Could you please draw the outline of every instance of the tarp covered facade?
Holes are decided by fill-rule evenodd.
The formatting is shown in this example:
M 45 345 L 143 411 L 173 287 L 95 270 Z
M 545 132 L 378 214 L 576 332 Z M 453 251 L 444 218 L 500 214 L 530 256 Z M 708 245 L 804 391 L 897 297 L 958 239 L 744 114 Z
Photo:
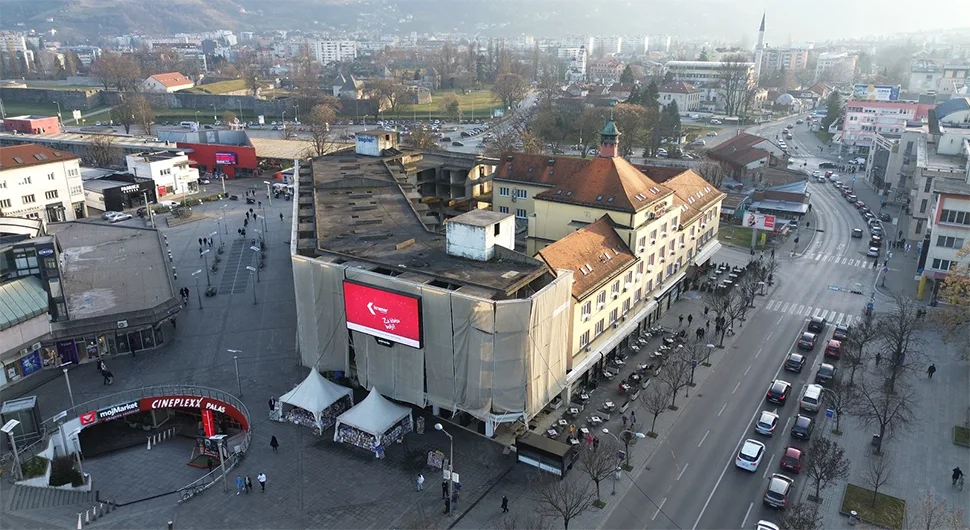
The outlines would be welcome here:
M 432 404 L 450 410 L 463 410 L 484 421 L 491 421 L 490 416 L 521 413 L 529 420 L 564 389 L 569 351 L 571 271 L 560 271 L 552 282 L 530 298 L 498 301 L 486 299 L 323 260 L 292 256 L 302 364 L 320 370 L 349 370 L 349 340 L 352 335 L 359 383 L 368 388 L 379 387 L 386 396 L 423 407 Z M 419 349 L 397 344 L 388 347 L 379 345 L 373 337 L 346 328 L 343 300 L 343 283 L 346 279 L 418 296 L 422 299 L 424 346 Z

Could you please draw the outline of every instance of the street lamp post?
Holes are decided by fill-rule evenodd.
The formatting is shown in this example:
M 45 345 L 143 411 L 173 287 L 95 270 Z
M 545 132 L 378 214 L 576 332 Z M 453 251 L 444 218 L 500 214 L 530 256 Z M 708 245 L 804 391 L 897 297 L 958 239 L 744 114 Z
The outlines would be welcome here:
M 200 111 L 195 111 L 196 118 L 196 122 L 197 130 L 200 126 L 200 120 L 199 122 Z
M 66 383 L 72 407 L 72 409 L 76 407 L 72 389 L 68 371 L 68 367 L 64 367 L 62 368 Z
M 251 246 L 250 248 L 254 253 L 255 261 L 253 270 L 255 270 L 256 274 L 256 281 L 258 282 L 260 281 L 259 274 L 259 256 L 260 248 L 257 246 Z
M 20 425 L 19 420 L 12 419 L 2 426 L 1 431 L 7 434 L 10 440 L 14 464 L 13 468 L 15 480 L 22 480 L 22 471 L 14 433 L 15 428 Z
M 238 355 L 234 355 L 233 358 L 234 360 L 236 377 L 237 381 L 238 397 L 242 397 L 241 381 L 240 380 L 238 362 Z M 236 354 L 242 353 L 242 350 L 228 349 L 226 350 L 231 353 Z
M 624 444 L 626 457 L 626 462 L 629 466 L 629 445 L 633 437 L 641 439 L 647 437 L 643 433 L 627 429 L 621 431 L 620 435 L 624 437 L 623 442 L 615 435 L 610 432 L 607 428 L 603 428 L 602 432 L 611 436 L 619 442 Z
M 229 205 L 225 204 L 220 207 L 222 217 L 222 221 L 224 228 L 225 232 L 228 236 L 228 229 L 225 218 L 225 209 Z M 223 190 L 225 196 L 225 182 L 223 178 Z
M 213 111 L 213 120 L 214 124 L 217 120 L 218 122 L 217 117 L 216 113 L 217 113 L 215 104 L 211 104 L 210 106 L 212 107 Z
M 220 247 L 223 243 L 222 235 L 221 231 L 217 230 L 212 232 L 209 235 L 210 238 L 218 233 L 220 240 Z M 217 227 L 218 229 L 218 224 Z
M 267 194 L 269 205 L 272 206 L 272 202 L 271 185 L 270 181 L 264 181 L 264 185 L 265 183 L 267 187 Z M 294 177 L 295 179 L 295 174 Z
M 199 288 L 198 275 L 202 273 L 202 270 L 198 270 L 194 272 L 193 271 L 192 275 L 195 279 L 195 287 L 197 294 L 200 310 L 204 308 L 203 307 L 200 289 Z
M 443 427 L 441 423 L 436 423 L 434 427 L 437 430 L 445 434 L 449 439 L 450 446 L 448 466 L 449 476 L 449 500 L 453 498 L 454 490 L 454 485 L 453 446 L 453 438 Z M 449 510 L 449 514 L 453 517 L 453 511 Z
M 252 273 L 257 270 L 257 269 L 251 266 L 247 266 L 246 268 L 250 271 L 251 279 L 253 279 L 253 301 L 254 305 L 257 304 L 256 291 L 256 282 L 254 278 L 253 277 Z
M 211 282 L 209 272 L 209 267 L 207 261 L 207 254 L 211 251 L 208 249 L 206 249 L 201 252 L 201 254 L 204 260 L 205 267 L 205 271 L 207 282 L 207 286 L 211 286 Z

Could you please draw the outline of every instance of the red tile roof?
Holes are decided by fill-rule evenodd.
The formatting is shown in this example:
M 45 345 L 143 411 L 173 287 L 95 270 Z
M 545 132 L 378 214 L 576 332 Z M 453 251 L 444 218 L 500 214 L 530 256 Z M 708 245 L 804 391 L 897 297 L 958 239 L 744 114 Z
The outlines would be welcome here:
M 637 259 L 623 240 L 616 232 L 609 216 L 605 215 L 596 221 L 542 249 L 536 257 L 546 263 L 552 270 L 565 269 L 574 271 L 572 294 L 576 300 L 581 300 L 605 282 L 615 277 Z
M 766 150 L 754 147 L 756 145 L 762 142 L 769 141 L 764 138 L 746 133 L 740 133 L 731 139 L 716 146 L 708 151 L 708 156 L 718 160 L 722 160 L 731 164 L 743 166 L 755 161 L 763 159 L 770 158 L 770 152 Z
M 25 144 L 16 146 L 4 147 L 0 147 L 0 171 L 5 170 L 33 166 L 78 159 L 75 155 L 65 152 L 56 150 L 37 144 Z
M 650 179 L 623 158 L 594 157 L 590 159 L 584 170 L 556 183 L 554 188 L 537 194 L 535 198 L 553 201 L 584 205 L 611 210 L 633 213 L 647 207 L 659 199 L 668 196 L 671 192 Z
M 671 178 L 664 184 L 675 193 L 675 207 L 681 208 L 680 223 L 685 224 L 693 220 L 704 212 L 711 203 L 723 198 L 725 194 L 713 186 L 693 171 L 688 169 Z
M 150 76 L 150 77 L 159 83 L 168 88 L 190 84 L 193 84 L 193 81 L 184 75 L 178 72 L 170 72 L 168 73 L 157 74 Z

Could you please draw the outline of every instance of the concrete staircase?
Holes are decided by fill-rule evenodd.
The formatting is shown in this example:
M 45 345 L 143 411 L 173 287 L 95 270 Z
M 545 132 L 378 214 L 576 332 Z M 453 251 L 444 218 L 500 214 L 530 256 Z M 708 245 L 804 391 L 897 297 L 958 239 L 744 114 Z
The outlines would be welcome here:
M 7 509 L 12 512 L 62 506 L 82 505 L 87 509 L 95 504 L 95 492 L 76 491 L 18 485 L 14 485 L 7 491 L 11 497 L 4 503 Z

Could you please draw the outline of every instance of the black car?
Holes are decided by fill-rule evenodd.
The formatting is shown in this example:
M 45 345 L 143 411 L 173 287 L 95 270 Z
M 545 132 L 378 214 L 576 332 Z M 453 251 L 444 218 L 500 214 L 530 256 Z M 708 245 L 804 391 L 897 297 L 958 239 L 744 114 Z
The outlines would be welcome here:
M 806 360 L 804 356 L 798 353 L 791 353 L 786 360 L 784 365 L 784 369 L 791 372 L 800 373 L 804 366 Z
M 810 350 L 808 351 L 814 350 L 816 343 L 817 339 L 817 335 L 809 332 L 804 332 L 797 342 L 797 347 L 800 349 Z
M 844 325 L 840 325 L 835 328 L 832 339 L 833 338 L 834 340 L 843 341 L 846 339 L 849 333 L 849 327 Z
M 879 215 L 879 220 L 885 222 L 891 222 L 892 218 L 890 214 L 886 213 L 883 213 Z
M 821 317 L 812 317 L 812 318 L 807 327 L 808 331 L 815 332 L 823 332 L 826 325 L 826 319 Z
M 814 423 L 810 417 L 799 414 L 795 418 L 794 424 L 790 432 L 793 437 L 809 440 L 814 429 Z
M 452 146 L 460 147 L 465 145 L 462 142 L 458 141 L 453 141 L 452 144 Z
M 774 380 L 771 384 L 767 392 L 766 397 L 767 401 L 781 405 L 784 405 L 791 390 L 791 385 L 789 382 L 781 380 Z
M 824 163 L 820 163 L 818 167 L 821 169 L 834 169 L 836 168 L 836 164 L 829 162 L 822 162 Z
M 828 363 L 822 363 L 819 367 L 816 374 L 815 379 L 816 384 L 824 385 L 831 380 L 834 379 L 837 373 L 837 367 Z

